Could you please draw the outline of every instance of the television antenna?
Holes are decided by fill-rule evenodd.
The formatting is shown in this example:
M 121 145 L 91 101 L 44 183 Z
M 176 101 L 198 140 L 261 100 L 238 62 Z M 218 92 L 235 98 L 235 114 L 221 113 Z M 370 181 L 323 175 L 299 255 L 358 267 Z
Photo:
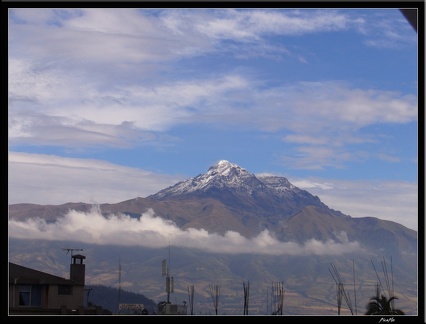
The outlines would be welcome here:
M 83 249 L 66 248 L 65 248 L 61 249 L 64 251 L 67 251 L 66 255 L 67 254 L 71 252 L 71 264 L 72 262 L 73 251 L 83 251 Z
M 354 315 L 351 303 L 350 297 L 346 292 L 344 288 L 344 285 L 338 272 L 336 267 L 332 264 L 333 272 L 329 269 L 330 272 L 336 284 L 337 296 L 338 315 L 340 315 L 341 306 L 342 302 L 342 298 L 343 296 L 349 309 L 352 315 Z M 334 271 L 334 276 L 333 274 Z

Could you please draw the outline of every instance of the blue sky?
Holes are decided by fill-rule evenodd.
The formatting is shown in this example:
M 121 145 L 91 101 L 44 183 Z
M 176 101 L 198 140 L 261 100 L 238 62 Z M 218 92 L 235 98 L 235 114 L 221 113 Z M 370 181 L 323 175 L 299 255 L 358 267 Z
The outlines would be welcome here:
M 295 185 L 319 197 L 328 206 L 354 217 L 371 216 L 394 221 L 416 230 L 418 223 L 418 79 L 417 35 L 398 9 L 158 9 L 29 9 L 9 10 L 8 94 L 9 176 L 8 183 L 9 203 L 61 204 L 69 202 L 112 203 L 150 195 L 181 180 L 206 172 L 211 165 L 222 159 L 235 163 L 255 174 L 267 173 L 285 177 Z

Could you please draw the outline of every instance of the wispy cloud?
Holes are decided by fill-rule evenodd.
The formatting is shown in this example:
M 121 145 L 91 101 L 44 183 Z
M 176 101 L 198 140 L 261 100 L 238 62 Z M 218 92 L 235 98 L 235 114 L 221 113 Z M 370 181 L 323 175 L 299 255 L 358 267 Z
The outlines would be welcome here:
M 331 208 L 353 217 L 362 217 L 369 216 L 387 220 L 401 224 L 411 229 L 418 230 L 418 184 L 404 181 L 363 181 L 359 180 L 345 181 L 337 179 L 330 179 L 326 180 L 311 178 L 313 179 L 289 179 L 294 185 L 306 190 L 312 194 L 316 195 L 327 205 Z
M 107 203 L 114 203 L 138 197 L 145 197 L 182 180 L 182 176 L 178 176 L 159 174 L 134 168 L 117 165 L 103 161 L 86 159 L 65 158 L 52 155 L 33 154 L 13 152 L 9 152 L 9 166 L 8 175 L 14 181 L 9 183 L 9 204 L 27 202 L 39 204 L 62 204 L 68 202 Z
M 402 15 L 395 17 L 385 17 L 381 14 L 375 14 L 376 19 L 370 20 L 367 29 L 363 31 L 367 38 L 364 43 L 368 46 L 380 48 L 403 48 L 407 44 L 415 44 L 417 36 L 410 28 L 412 28 L 407 21 Z
M 52 224 L 40 219 L 31 219 L 25 222 L 9 221 L 9 237 L 24 239 L 71 240 L 91 244 L 103 244 L 127 246 L 141 246 L 153 248 L 165 247 L 171 242 L 178 247 L 199 249 L 205 252 L 214 253 L 239 254 L 243 253 L 277 255 L 338 255 L 356 251 L 361 252 L 362 248 L 358 242 L 349 242 L 344 233 L 336 233 L 336 239 L 323 242 L 312 239 L 307 241 L 303 244 L 288 242 L 281 242 L 276 239 L 266 230 L 260 233 L 257 237 L 250 239 L 245 238 L 236 232 L 229 231 L 223 236 L 203 230 L 194 229 L 180 230 L 173 222 L 156 217 L 154 210 L 149 210 L 137 219 L 123 214 L 103 216 L 98 206 L 94 206 L 90 212 L 86 213 L 71 210 L 64 216 L 58 219 Z
M 286 142 L 315 145 L 320 144 L 328 148 L 338 145 L 373 142 L 372 138 L 365 135 L 356 134 L 356 131 L 374 123 L 402 123 L 415 122 L 417 118 L 417 99 L 410 95 L 402 95 L 396 92 L 367 90 L 351 88 L 338 82 L 310 83 L 303 82 L 266 90 L 256 89 L 253 81 L 237 75 L 228 75 L 217 79 L 206 79 L 182 81 L 175 83 L 147 87 L 135 86 L 106 91 L 101 94 L 88 90 L 76 98 L 72 91 L 77 89 L 77 84 L 71 84 L 67 95 L 45 104 L 20 104 L 21 108 L 10 110 L 9 123 L 9 137 L 12 145 L 27 142 L 37 145 L 91 146 L 102 145 L 117 147 L 119 145 L 130 146 L 144 141 L 151 142 L 172 139 L 154 134 L 169 130 L 176 126 L 194 123 L 205 123 L 214 128 L 226 125 L 243 129 L 248 127 L 265 132 L 293 132 L 283 138 Z M 25 96 L 28 103 L 39 102 L 38 94 L 31 98 L 31 92 L 17 94 L 22 90 L 12 87 L 12 101 Z M 61 101 L 66 102 L 60 109 Z M 379 138 L 373 140 L 381 142 Z

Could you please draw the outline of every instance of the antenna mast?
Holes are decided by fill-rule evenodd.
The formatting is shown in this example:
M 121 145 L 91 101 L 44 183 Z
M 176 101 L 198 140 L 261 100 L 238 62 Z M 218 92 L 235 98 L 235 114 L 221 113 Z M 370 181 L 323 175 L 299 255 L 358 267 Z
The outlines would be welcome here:
M 272 283 L 271 292 L 271 309 L 272 307 L 272 303 L 275 303 L 274 309 L 272 313 L 272 315 L 282 315 L 283 313 L 284 293 L 285 292 L 284 287 L 284 283 L 282 282 L 275 282 L 277 283 Z
M 174 291 L 174 278 L 172 277 L 170 277 L 170 241 L 169 244 L 169 266 L 167 266 L 165 258 L 162 262 L 162 274 L 163 278 L 165 275 L 166 279 L 166 284 L 167 302 L 169 305 L 170 301 L 170 293 Z

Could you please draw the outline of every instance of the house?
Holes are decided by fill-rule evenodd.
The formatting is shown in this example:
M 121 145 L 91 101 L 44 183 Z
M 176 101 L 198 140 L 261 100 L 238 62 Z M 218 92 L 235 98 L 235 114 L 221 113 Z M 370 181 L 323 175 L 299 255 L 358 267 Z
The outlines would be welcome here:
M 86 256 L 78 254 L 71 256 L 70 275 L 70 279 L 66 279 L 9 262 L 9 315 L 47 315 L 96 314 L 101 312 L 100 308 L 91 309 L 84 307 L 85 264 L 82 263 Z

